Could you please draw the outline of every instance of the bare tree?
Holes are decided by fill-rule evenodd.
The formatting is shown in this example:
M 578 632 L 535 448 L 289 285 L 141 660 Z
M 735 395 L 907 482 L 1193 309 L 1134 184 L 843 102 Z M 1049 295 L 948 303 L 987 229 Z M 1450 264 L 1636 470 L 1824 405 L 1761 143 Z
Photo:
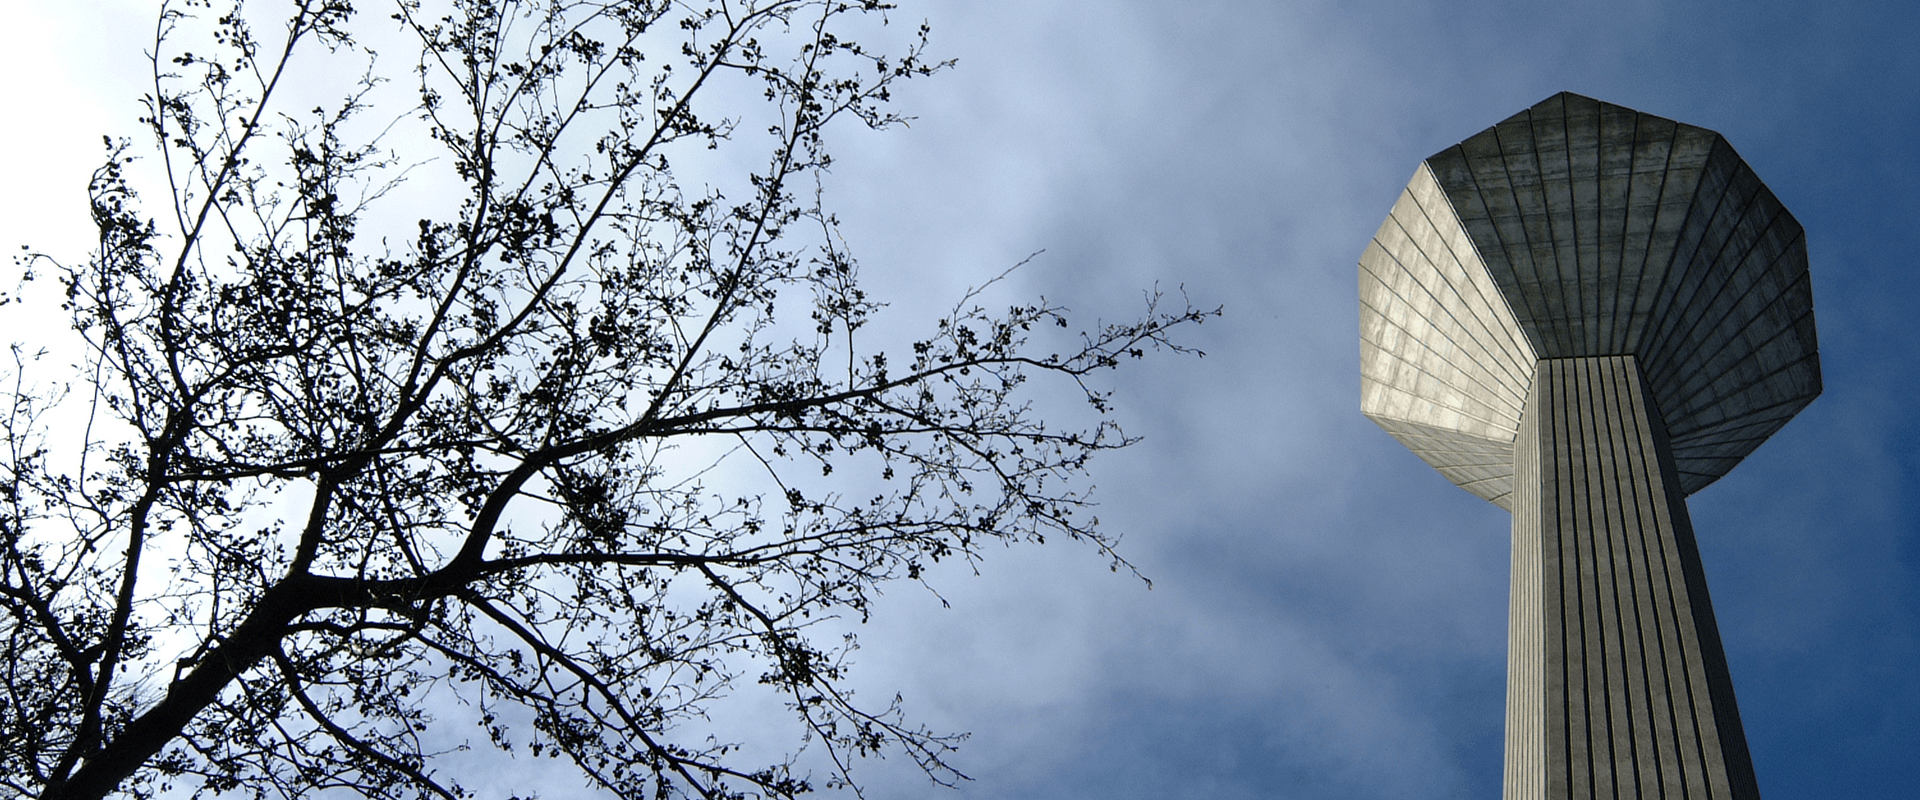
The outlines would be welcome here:
M 99 248 L 84 261 L 29 260 L 61 277 L 84 359 L 67 392 L 35 388 L 35 357 L 16 346 L 0 459 L 0 786 L 25 797 L 80 798 L 157 793 L 467 797 L 444 758 L 468 746 L 570 758 L 591 782 L 622 796 L 778 797 L 849 785 L 852 758 L 903 751 L 939 783 L 962 777 L 946 761 L 954 740 L 906 722 L 898 702 L 861 705 L 845 687 L 850 627 L 886 580 L 917 580 L 933 561 L 977 558 L 986 544 L 1065 534 L 1119 559 L 1086 510 L 1083 477 L 1090 455 L 1130 442 L 1105 416 L 1062 431 L 1035 417 L 1028 378 L 1052 379 L 1105 413 L 1106 397 L 1082 378 L 1169 343 L 1168 329 L 1206 316 L 1188 308 L 1094 329 L 1057 354 L 1038 353 L 1027 338 L 1068 322 L 1046 301 L 989 313 L 971 293 L 906 349 L 868 346 L 874 311 L 821 197 L 830 128 L 895 126 L 888 92 L 944 66 L 922 56 L 927 34 L 887 27 L 888 4 L 858 0 L 402 0 L 367 18 L 344 0 L 298 0 L 284 27 L 260 25 L 249 9 L 182 0 L 160 9 L 144 123 L 151 149 L 116 140 L 90 187 Z M 732 741 L 709 726 L 724 694 L 775 692 L 795 716 L 765 741 Z M 168 195 L 151 217 L 135 198 L 143 170 Z M 399 47 L 418 53 L 398 71 L 373 55 Z

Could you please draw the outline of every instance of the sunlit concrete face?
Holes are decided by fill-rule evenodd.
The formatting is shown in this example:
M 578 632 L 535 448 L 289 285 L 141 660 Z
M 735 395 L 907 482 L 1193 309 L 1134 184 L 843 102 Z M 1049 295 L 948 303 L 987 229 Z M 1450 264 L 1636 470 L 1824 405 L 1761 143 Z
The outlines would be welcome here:
M 1684 498 L 1725 474 L 1820 392 L 1820 380 L 1803 230 L 1719 134 L 1564 92 L 1435 155 L 1421 165 L 1359 261 L 1362 411 L 1450 480 L 1514 513 L 1506 783 L 1507 798 L 1643 797 L 1758 798 Z

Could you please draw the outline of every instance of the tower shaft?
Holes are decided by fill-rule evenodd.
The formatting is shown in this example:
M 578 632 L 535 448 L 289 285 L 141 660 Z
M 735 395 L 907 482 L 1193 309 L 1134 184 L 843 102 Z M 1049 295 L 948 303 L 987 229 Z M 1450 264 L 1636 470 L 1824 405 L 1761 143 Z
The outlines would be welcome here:
M 1633 355 L 1538 360 L 1514 446 L 1513 546 L 1504 796 L 1509 800 L 1560 800 L 1564 798 L 1665 798 L 1693 800 L 1758 800 L 1757 787 L 1667 431 Z

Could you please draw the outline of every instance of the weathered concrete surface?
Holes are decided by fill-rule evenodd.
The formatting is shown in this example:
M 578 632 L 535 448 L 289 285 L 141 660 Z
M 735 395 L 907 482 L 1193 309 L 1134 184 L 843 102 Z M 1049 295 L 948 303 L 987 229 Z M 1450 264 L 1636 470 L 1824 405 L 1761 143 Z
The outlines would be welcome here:
M 1578 798 L 1690 798 L 1694 800 L 1758 800 L 1759 795 L 1684 498 L 1663 425 L 1632 355 L 1540 360 L 1515 453 L 1505 791 L 1507 800 Z
M 1718 133 L 1563 92 L 1423 162 L 1361 259 L 1362 410 L 1454 482 L 1506 508 L 1511 485 L 1510 452 L 1534 359 L 1635 354 L 1669 427 L 1682 486 L 1689 495 L 1723 475 L 1820 393 L 1821 386 L 1804 231 Z
M 1362 410 L 1454 482 L 1504 507 L 1511 488 L 1512 446 L 1536 355 L 1430 170 L 1423 164 L 1360 259 Z
M 1514 512 L 1505 796 L 1511 800 L 1655 798 L 1757 800 L 1758 792 L 1684 499 L 1723 475 L 1821 392 L 1804 233 L 1797 223 L 1718 133 L 1562 93 L 1426 160 L 1359 260 L 1362 411 L 1453 482 Z

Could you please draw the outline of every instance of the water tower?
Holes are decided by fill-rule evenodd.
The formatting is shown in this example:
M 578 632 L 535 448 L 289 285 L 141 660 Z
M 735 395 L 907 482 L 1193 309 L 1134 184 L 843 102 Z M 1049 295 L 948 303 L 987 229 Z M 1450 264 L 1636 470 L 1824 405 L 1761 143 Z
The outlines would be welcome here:
M 1721 477 L 1819 394 L 1821 385 L 1803 229 L 1721 136 L 1712 131 L 1563 92 L 1423 161 L 1359 261 L 1362 412 L 1454 483 L 1512 512 L 1512 565 L 1504 793 L 1507 800 L 1578 798 L 1758 799 L 1757 787 L 1684 498 Z

